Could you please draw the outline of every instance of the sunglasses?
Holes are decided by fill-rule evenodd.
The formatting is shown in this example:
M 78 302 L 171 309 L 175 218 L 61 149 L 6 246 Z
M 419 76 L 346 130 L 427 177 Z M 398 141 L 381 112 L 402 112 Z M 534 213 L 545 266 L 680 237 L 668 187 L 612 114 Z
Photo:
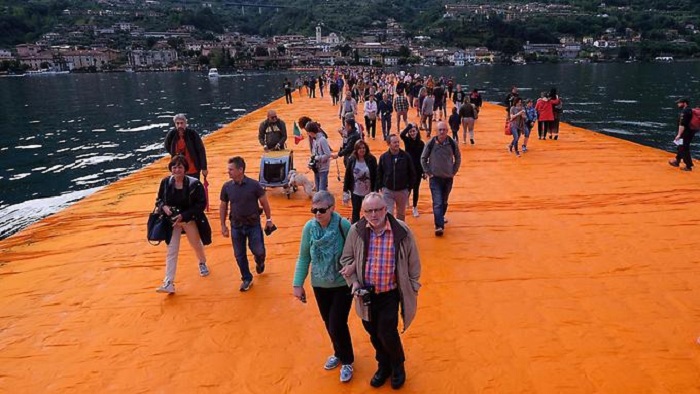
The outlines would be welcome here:
M 325 208 L 311 208 L 310 212 L 314 214 L 321 213 L 319 214 L 324 214 L 334 205 L 332 205 Z

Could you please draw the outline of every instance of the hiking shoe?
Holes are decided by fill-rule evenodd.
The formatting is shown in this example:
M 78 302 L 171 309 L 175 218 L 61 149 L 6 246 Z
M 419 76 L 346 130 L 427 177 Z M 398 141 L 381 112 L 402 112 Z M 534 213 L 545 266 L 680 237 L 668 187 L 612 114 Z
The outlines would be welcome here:
M 523 144 L 521 151 L 522 149 L 522 153 L 528 152 L 527 151 L 527 147 L 524 145 Z
M 174 294 L 175 290 L 173 282 L 164 282 L 158 289 L 157 287 L 156 292 L 161 293 Z
M 681 171 L 692 171 L 692 167 L 683 167 L 682 169 L 681 167 Z
M 209 270 L 206 264 L 207 263 L 201 262 L 203 263 L 199 263 L 199 270 L 200 276 L 205 277 L 209 275 Z
M 340 365 L 340 359 L 335 356 L 336 355 L 332 355 L 330 356 L 329 356 L 324 366 L 325 371 L 326 370 L 330 370 L 334 369 Z
M 470 139 L 471 146 L 472 145 L 476 144 L 475 143 L 474 139 Z
M 262 263 L 256 263 L 256 273 L 258 274 L 262 274 L 265 270 L 265 264 L 264 262 Z
M 239 289 L 242 292 L 248 291 L 252 285 L 252 280 L 243 280 L 243 281 Z
M 444 232 L 444 229 L 442 228 L 436 228 L 435 231 L 435 235 L 438 236 L 442 236 Z
M 509 151 L 510 152 L 512 153 L 513 152 L 513 148 L 512 144 L 508 145 L 507 147 Z
M 417 207 L 413 207 L 412 209 L 412 213 L 413 217 L 419 217 L 419 213 L 417 209 Z
M 344 364 L 341 366 L 340 373 L 340 381 L 344 383 L 348 382 L 352 379 L 353 373 L 353 366 L 349 364 Z
M 516 151 L 515 153 L 516 157 L 520 158 L 519 157 L 521 156 L 519 152 Z
M 558 134 L 554 136 L 554 140 L 558 140 Z
M 679 164 L 681 164 L 677 161 L 672 159 L 668 161 L 668 164 L 674 167 L 679 167 Z

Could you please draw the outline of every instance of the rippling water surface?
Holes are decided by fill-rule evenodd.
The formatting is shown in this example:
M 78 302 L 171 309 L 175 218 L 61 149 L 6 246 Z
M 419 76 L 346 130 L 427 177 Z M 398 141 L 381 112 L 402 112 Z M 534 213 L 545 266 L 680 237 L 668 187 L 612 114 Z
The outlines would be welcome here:
M 204 135 L 280 96 L 284 77 L 295 78 L 295 74 L 275 72 L 228 76 L 213 80 L 197 73 L 151 73 L 81 74 L 12 78 L 0 78 L 0 123 L 2 127 L 0 148 L 0 238 L 9 235 L 44 216 L 48 215 L 163 156 L 162 140 L 171 126 L 172 115 L 181 112 L 187 114 L 190 125 Z M 407 69 L 413 73 L 454 76 L 455 80 L 470 89 L 476 87 L 482 90 L 485 101 L 500 102 L 513 84 L 519 86 L 523 97 L 535 98 L 541 90 L 556 86 L 565 102 L 564 121 L 650 146 L 671 150 L 676 110 L 673 100 L 700 91 L 700 63 L 672 64 L 616 64 L 497 66 Z

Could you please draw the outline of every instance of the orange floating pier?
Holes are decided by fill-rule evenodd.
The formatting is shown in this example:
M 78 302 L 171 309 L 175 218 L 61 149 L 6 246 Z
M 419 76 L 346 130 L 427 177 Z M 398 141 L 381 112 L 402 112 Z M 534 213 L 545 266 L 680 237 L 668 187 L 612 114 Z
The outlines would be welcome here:
M 503 136 L 504 108 L 486 104 L 476 124 L 476 146 L 459 144 L 464 160 L 451 195 L 445 236 L 434 238 L 429 189 L 423 182 L 419 218 L 407 217 L 407 223 L 417 235 L 423 268 L 416 321 L 402 337 L 407 355 L 405 393 L 700 393 L 700 346 L 695 341 L 700 332 L 700 190 L 697 174 L 682 172 L 665 164 L 671 154 L 563 124 L 559 141 L 530 139 L 529 150 L 519 159 L 505 150 L 510 137 Z M 165 246 L 152 247 L 145 241 L 145 223 L 167 165 L 165 158 L 0 242 L 0 393 L 74 392 L 168 393 L 361 393 L 392 392 L 388 386 L 375 390 L 368 385 L 376 366 L 370 342 L 353 310 L 350 319 L 356 358 L 354 379 L 340 384 L 337 372 L 321 368 L 332 350 L 313 298 L 306 305 L 293 298 L 291 283 L 303 224 L 310 218 L 310 201 L 301 190 L 287 199 L 281 189 L 269 189 L 272 213 L 279 230 L 267 239 L 267 272 L 255 278 L 251 292 L 239 293 L 240 280 L 230 241 L 220 234 L 217 204 L 221 184 L 227 179 L 226 158 L 235 155 L 246 157 L 249 177 L 257 178 L 262 150 L 257 141 L 257 127 L 268 109 L 276 109 L 291 133 L 293 122 L 303 114 L 321 122 L 336 150 L 339 146 L 337 110 L 327 98 L 308 99 L 295 93 L 292 106 L 280 99 L 230 124 L 205 139 L 209 159 L 214 243 L 205 249 L 212 275 L 201 279 L 190 246 L 182 245 L 174 297 L 154 293 L 164 274 Z M 294 147 L 296 168 L 306 172 L 307 139 Z M 330 188 L 340 200 L 341 186 L 331 165 Z M 382 142 L 369 140 L 375 156 L 387 149 Z M 349 217 L 350 207 L 339 207 L 340 212 Z

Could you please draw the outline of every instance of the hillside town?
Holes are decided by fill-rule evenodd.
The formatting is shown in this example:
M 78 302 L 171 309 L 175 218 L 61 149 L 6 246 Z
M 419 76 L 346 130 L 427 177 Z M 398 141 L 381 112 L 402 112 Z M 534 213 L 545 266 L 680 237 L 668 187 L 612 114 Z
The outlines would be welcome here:
M 106 26 L 96 24 L 60 25 L 35 42 L 19 44 L 12 48 L 0 49 L 0 62 L 19 65 L 20 70 L 29 71 L 47 70 L 80 72 L 168 70 L 204 70 L 214 67 L 225 69 L 271 69 L 304 68 L 351 64 L 393 66 L 410 64 L 459 66 L 491 64 L 496 62 L 517 63 L 574 61 L 579 62 L 620 60 L 623 49 L 639 44 L 643 39 L 641 33 L 628 28 L 623 30 L 608 28 L 596 35 L 582 36 L 560 35 L 558 43 L 527 42 L 510 53 L 490 49 L 485 46 L 460 47 L 438 45 L 431 36 L 441 34 L 440 28 L 427 29 L 424 35 L 410 35 L 393 17 L 374 22 L 374 28 L 364 29 L 361 35 L 350 37 L 321 23 L 316 24 L 315 35 L 279 35 L 265 37 L 230 31 L 219 33 L 199 30 L 191 24 L 165 31 L 149 31 L 133 22 L 119 22 Z M 535 16 L 571 16 L 581 12 L 567 5 L 536 3 L 502 3 L 495 5 L 449 4 L 444 6 L 443 20 L 460 20 L 464 24 L 496 17 L 508 22 Z M 126 11 L 116 8 L 98 11 L 82 10 L 92 20 L 139 17 L 157 18 L 162 16 L 155 10 Z M 690 44 L 677 30 L 669 29 L 665 33 L 667 39 L 680 46 Z M 684 34 L 696 35 L 700 33 L 694 24 L 689 23 L 684 26 Z M 72 15 L 78 11 L 64 9 L 64 15 Z M 622 60 L 634 60 L 634 56 L 628 55 Z M 607 14 L 595 14 L 599 18 L 606 18 Z M 673 60 L 670 56 L 660 60 Z

